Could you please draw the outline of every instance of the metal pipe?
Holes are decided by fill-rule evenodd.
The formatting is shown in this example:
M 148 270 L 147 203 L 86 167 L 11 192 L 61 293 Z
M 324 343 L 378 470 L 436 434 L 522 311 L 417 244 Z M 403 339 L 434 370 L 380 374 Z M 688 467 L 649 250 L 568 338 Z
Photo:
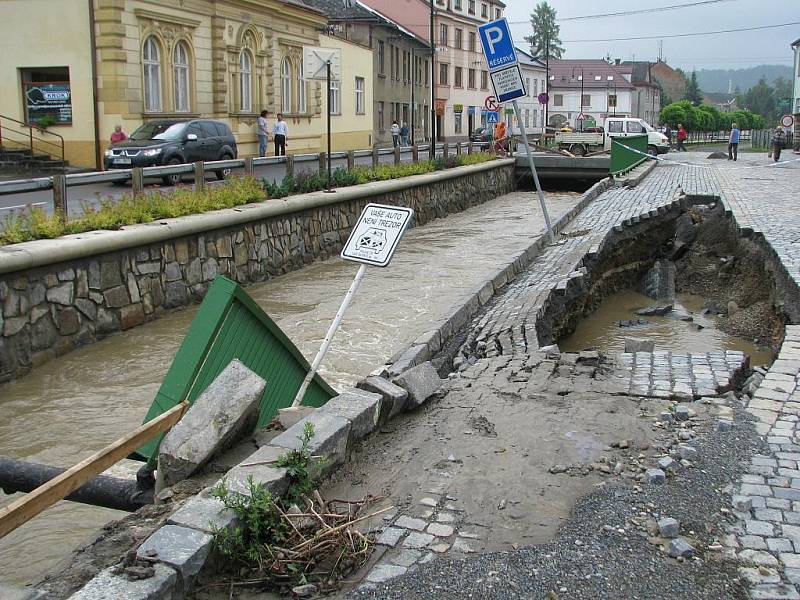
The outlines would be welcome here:
M 135 511 L 144 506 L 153 503 L 153 489 L 143 489 L 139 487 L 136 480 L 130 480 L 100 475 L 95 477 L 70 494 L 65 499 L 80 503 L 131 512 Z M 7 494 L 32 491 L 64 472 L 64 468 L 0 457 L 0 488 Z

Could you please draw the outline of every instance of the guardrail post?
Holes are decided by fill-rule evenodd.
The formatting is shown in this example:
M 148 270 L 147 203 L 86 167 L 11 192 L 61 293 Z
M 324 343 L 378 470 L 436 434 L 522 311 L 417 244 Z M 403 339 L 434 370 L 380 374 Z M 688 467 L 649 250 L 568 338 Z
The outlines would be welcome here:
M 412 146 L 412 160 L 414 163 L 418 162 L 419 158 L 419 148 L 416 144 Z
M 456 154 L 457 156 L 461 154 L 462 152 L 462 144 L 461 142 L 457 142 L 456 147 Z
M 401 162 L 401 150 L 399 146 L 395 146 L 397 147 L 394 147 L 394 164 L 398 166 Z
M 474 151 L 474 144 L 471 140 L 468 144 L 467 149 L 468 154 L 472 154 Z
M 66 222 L 68 218 L 68 195 L 65 175 L 61 174 L 52 175 L 53 197 L 53 209 L 55 214 L 59 215 L 62 220 Z
M 294 155 L 286 155 L 286 176 L 294 176 Z
M 246 157 L 244 160 L 244 167 L 246 174 L 251 176 L 254 174 L 254 170 L 253 159 L 252 157 Z
M 195 191 L 201 191 L 205 190 L 206 185 L 205 178 L 205 170 L 204 163 L 201 161 L 194 163 L 194 169 Z
M 319 172 L 322 173 L 326 172 L 326 163 L 327 157 L 326 153 L 322 152 L 320 152 L 318 156 L 319 166 Z
M 372 164 L 373 168 L 378 166 L 379 162 L 379 157 L 378 146 L 379 145 L 375 144 L 372 149 Z
M 430 160 L 433 160 L 436 156 L 436 144 L 435 140 L 431 140 L 430 144 L 429 145 L 429 156 Z
M 142 195 L 144 189 L 143 178 L 143 172 L 142 168 L 137 167 L 132 169 L 131 174 L 131 180 L 132 192 L 134 197 Z
M 355 166 L 355 158 L 354 151 L 350 149 L 347 153 L 347 169 L 349 170 L 353 170 Z
M 443 145 L 443 158 L 446 159 L 448 158 L 449 152 L 449 145 L 446 141 Z

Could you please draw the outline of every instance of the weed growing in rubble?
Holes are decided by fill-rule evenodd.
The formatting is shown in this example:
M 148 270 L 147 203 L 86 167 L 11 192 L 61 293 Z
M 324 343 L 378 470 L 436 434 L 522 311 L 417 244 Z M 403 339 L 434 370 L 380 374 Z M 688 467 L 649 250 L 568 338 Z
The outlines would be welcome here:
M 280 456 L 276 462 L 276 466 L 287 469 L 287 473 L 290 482 L 286 496 L 287 504 L 299 504 L 304 496 L 312 492 L 314 488 L 309 471 L 311 464 L 310 442 L 314 435 L 314 427 L 312 423 L 306 421 L 303 432 L 299 438 L 302 446 L 298 449 L 290 451 Z M 323 466 L 325 459 L 319 458 L 314 461 L 314 466 L 319 467 Z

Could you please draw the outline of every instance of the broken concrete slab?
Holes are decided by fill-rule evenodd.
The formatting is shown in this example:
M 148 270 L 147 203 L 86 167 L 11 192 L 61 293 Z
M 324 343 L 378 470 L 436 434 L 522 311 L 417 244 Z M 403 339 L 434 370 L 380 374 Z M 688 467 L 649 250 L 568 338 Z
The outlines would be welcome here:
M 194 474 L 212 458 L 233 445 L 241 436 L 251 434 L 256 425 L 259 414 L 259 406 L 266 384 L 264 380 L 237 360 L 233 360 L 197 399 L 186 414 L 167 434 L 161 443 L 159 451 L 159 475 L 165 485 L 169 486 Z
M 194 529 L 208 533 L 213 533 L 217 530 L 227 529 L 233 526 L 235 519 L 235 515 L 232 510 L 226 508 L 220 500 L 210 495 L 210 487 L 199 494 L 191 498 L 178 510 L 169 517 L 168 524 Z
M 82 588 L 70 596 L 70 600 L 108 600 L 112 598 L 130 600 L 156 600 L 164 598 L 172 598 L 176 591 L 178 580 L 178 575 L 174 569 L 164 564 L 156 563 L 154 567 L 155 572 L 153 577 L 139 580 L 130 580 L 123 575 L 114 574 L 115 567 L 110 567 L 104 570 L 92 579 Z
M 230 491 L 250 496 L 250 487 L 248 481 L 251 477 L 253 482 L 274 495 L 281 495 L 287 491 L 289 480 L 286 469 L 274 466 L 280 456 L 286 454 L 286 449 L 265 444 L 226 474 L 224 480 L 226 488 Z
M 408 400 L 408 392 L 401 387 L 381 377 L 374 376 L 370 376 L 357 382 L 357 388 L 382 395 L 382 404 L 381 413 L 378 419 L 381 425 L 391 418 L 404 411 Z
M 278 415 L 279 421 L 284 430 L 289 428 L 316 410 L 314 407 L 303 406 L 279 408 L 278 411 Z
M 669 313 L 673 310 L 673 304 L 666 304 L 664 305 L 655 305 L 636 310 L 635 314 L 642 316 L 663 316 Z
M 624 350 L 625 353 L 647 352 L 654 352 L 654 341 L 641 338 L 626 337 L 624 340 L 625 345 Z
M 180 577 L 181 589 L 185 592 L 191 589 L 195 579 L 204 565 L 213 545 L 213 536 L 201 531 L 175 525 L 164 525 L 153 533 L 137 550 L 137 558 L 149 561 L 157 560 L 175 569 Z
M 429 361 L 408 370 L 393 379 L 393 383 L 395 383 L 407 391 L 409 395 L 408 402 L 410 408 L 415 408 L 420 406 L 437 391 L 441 388 L 444 382 L 439 376 L 432 363 Z
M 359 441 L 371 433 L 377 428 L 380 418 L 383 397 L 379 394 L 358 389 L 351 389 L 343 392 L 330 400 L 317 411 L 324 414 L 328 414 L 345 418 L 351 423 L 349 438 L 350 443 Z
M 316 463 L 311 470 L 312 479 L 317 479 L 329 473 L 337 467 L 345 462 L 351 424 L 347 419 L 336 415 L 316 411 L 302 420 L 272 440 L 269 447 L 275 447 L 287 450 L 299 450 L 302 444 L 301 440 L 306 423 L 311 423 L 314 428 L 314 435 L 310 441 L 309 449 L 312 456 L 326 458 L 324 464 Z

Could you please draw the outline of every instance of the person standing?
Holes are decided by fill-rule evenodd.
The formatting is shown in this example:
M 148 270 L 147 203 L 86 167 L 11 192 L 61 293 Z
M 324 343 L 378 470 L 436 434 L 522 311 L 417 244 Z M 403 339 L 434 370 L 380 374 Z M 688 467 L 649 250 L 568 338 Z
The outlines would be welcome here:
M 782 127 L 780 125 L 775 128 L 771 141 L 771 153 L 775 162 L 779 162 L 781 151 L 784 147 L 786 142 L 786 135 Z
M 728 150 L 728 160 L 736 161 L 738 156 L 738 147 L 740 136 L 740 131 L 737 123 L 733 122 L 731 126 L 731 131 L 729 139 Z
M 127 135 L 123 131 L 121 125 L 116 125 L 110 137 L 111 144 L 127 140 L 128 139 Z
M 495 125 L 493 135 L 495 142 L 495 149 L 496 153 L 500 155 L 504 155 L 505 153 L 506 125 L 505 121 L 501 120 Z
M 671 148 L 671 144 L 672 130 L 668 124 L 666 125 L 665 126 L 664 135 L 666 136 L 668 143 L 668 147 Z
M 273 135 L 275 150 L 275 156 L 286 156 L 286 148 L 288 132 L 288 128 L 282 114 L 278 114 L 276 123 L 273 127 Z
M 682 124 L 678 124 L 677 143 L 677 151 L 687 151 L 684 145 L 685 140 L 687 139 L 688 135 L 685 129 Z
M 262 110 L 259 117 L 257 119 L 257 132 L 259 148 L 258 152 L 260 157 L 266 156 L 266 152 L 268 139 L 268 126 L 267 117 L 268 113 L 266 110 Z
M 408 146 L 409 138 L 409 128 L 406 122 L 403 122 L 400 132 L 402 146 Z
M 392 138 L 393 146 L 395 147 L 399 146 L 400 136 L 400 127 L 395 119 L 391 126 L 390 130 Z

